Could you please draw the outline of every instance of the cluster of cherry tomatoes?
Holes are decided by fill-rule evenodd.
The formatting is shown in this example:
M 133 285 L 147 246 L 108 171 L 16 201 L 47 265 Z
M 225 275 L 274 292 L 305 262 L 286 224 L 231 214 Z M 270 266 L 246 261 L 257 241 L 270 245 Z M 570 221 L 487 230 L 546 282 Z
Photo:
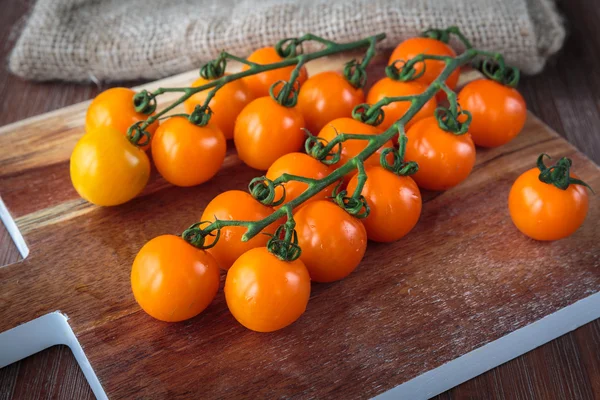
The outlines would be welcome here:
M 181 321 L 195 316 L 209 305 L 219 289 L 219 268 L 226 271 L 225 296 L 231 314 L 246 328 L 263 332 L 278 330 L 294 322 L 304 311 L 309 299 L 311 282 L 332 282 L 348 276 L 361 262 L 369 241 L 395 242 L 409 233 L 420 218 L 422 203 L 420 189 L 443 191 L 467 179 L 475 163 L 476 146 L 493 147 L 507 143 L 524 128 L 527 108 L 521 95 L 513 88 L 489 79 L 480 79 L 467 84 L 458 94 L 459 105 L 473 117 L 467 134 L 458 135 L 441 129 L 435 109 L 447 99 L 443 90 L 427 102 L 406 125 L 406 159 L 417 163 L 419 168 L 413 176 L 400 176 L 380 166 L 380 152 L 398 145 L 391 140 L 364 162 L 367 179 L 361 193 L 371 210 L 363 220 L 355 217 L 331 200 L 333 186 L 322 190 L 294 211 L 295 230 L 302 255 L 296 260 L 282 260 L 267 250 L 268 235 L 257 235 L 243 242 L 244 226 L 221 227 L 217 237 L 206 236 L 205 250 L 199 249 L 177 236 L 165 235 L 151 240 L 140 250 L 132 266 L 131 281 L 136 302 L 150 315 L 162 321 Z M 384 117 L 376 127 L 352 118 L 352 109 L 365 102 L 373 105 L 383 98 L 422 94 L 446 66 L 442 60 L 426 60 L 415 65 L 417 79 L 402 82 L 387 77 L 375 83 L 367 94 L 350 84 L 342 74 L 330 71 L 308 77 L 303 67 L 299 75 L 297 105 L 285 106 L 269 96 L 269 87 L 280 80 L 289 80 L 293 67 L 276 69 L 229 82 L 208 103 L 213 113 L 209 124 L 199 127 L 180 115 L 148 127 L 152 137 L 150 147 L 155 167 L 167 181 L 180 186 L 198 185 L 215 175 L 225 158 L 226 139 L 233 139 L 239 158 L 250 167 L 265 171 L 266 178 L 274 180 L 285 173 L 320 180 L 357 155 L 368 145 L 364 140 L 347 140 L 340 144 L 340 161 L 330 166 L 301 151 L 308 130 L 327 142 L 340 133 L 377 135 L 387 130 L 408 111 L 411 102 L 395 102 L 383 107 Z M 144 149 L 132 145 L 125 135 L 129 126 L 148 117 L 133 110 L 133 91 L 120 88 L 106 91 L 91 102 L 86 121 L 87 134 L 78 143 L 71 160 L 71 174 L 75 188 L 86 199 L 100 205 L 117 205 L 138 195 L 148 180 L 150 165 Z M 519 229 L 535 239 L 550 240 L 570 235 L 584 220 L 587 209 L 587 193 L 581 185 L 571 184 L 564 188 L 540 180 L 537 168 L 519 177 L 510 195 L 510 213 Z M 305 182 L 289 181 L 276 188 L 276 196 L 285 200 L 275 207 L 264 205 L 247 192 L 234 190 L 221 193 L 206 206 L 200 221 L 259 221 L 271 215 L 275 209 L 298 197 L 308 186 Z M 439 40 L 422 37 L 405 40 L 394 50 L 389 64 L 425 54 L 455 57 L 453 49 Z M 282 59 L 272 47 L 256 50 L 247 60 L 260 64 L 274 63 Z M 579 210 L 568 227 L 550 215 L 558 203 L 566 213 Z M 188 113 L 205 102 L 208 91 L 202 91 L 189 98 L 184 104 Z M 346 175 L 343 185 L 348 194 L 358 188 L 358 174 Z M 453 71 L 445 85 L 454 90 L 460 71 Z M 273 235 L 283 221 L 276 221 L 262 232 Z M 192 86 L 204 85 L 208 81 L 200 77 Z M 118 181 L 110 183 L 104 178 L 109 175 Z M 569 180 L 567 162 L 562 163 Z

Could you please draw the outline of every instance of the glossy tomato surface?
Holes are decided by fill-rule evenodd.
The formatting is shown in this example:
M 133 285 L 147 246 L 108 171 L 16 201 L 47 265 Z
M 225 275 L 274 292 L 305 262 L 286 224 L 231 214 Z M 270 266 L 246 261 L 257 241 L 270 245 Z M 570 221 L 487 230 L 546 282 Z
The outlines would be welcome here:
M 299 94 L 297 106 L 303 115 L 306 123 L 306 128 L 312 133 L 316 135 L 326 124 L 338 118 L 347 117 L 351 117 L 354 107 L 365 102 L 364 90 L 353 87 L 344 77 L 341 73 L 333 71 L 325 71 L 312 76 L 303 84 Z
M 152 143 L 152 152 L 153 160 L 160 174 L 169 182 L 178 186 L 194 186 L 205 182 L 213 177 L 219 170 L 224 160 L 226 152 L 226 140 L 218 127 L 210 122 L 204 126 L 193 125 L 186 117 L 176 116 L 165 120 L 155 133 Z
M 145 114 L 136 112 L 134 106 L 133 99 L 136 92 L 132 89 L 120 87 L 116 87 L 107 90 L 99 94 L 91 103 L 87 111 L 85 125 L 86 132 L 90 132 L 102 127 L 110 127 L 120 132 L 125 135 L 130 127 L 137 122 L 146 120 L 149 116 Z M 158 120 L 156 121 L 145 130 L 152 135 L 159 126 Z M 146 149 L 150 146 L 147 145 L 142 147 Z
M 311 290 L 309 274 L 302 261 L 298 259 L 290 262 L 281 260 L 272 254 L 264 247 L 259 247 L 248 251 L 239 257 L 228 271 L 225 284 L 225 296 L 229 310 L 238 322 L 249 329 L 260 332 L 272 332 L 283 328 L 293 323 L 303 314 L 307 306 Z
M 462 108 L 469 111 L 472 115 L 472 120 L 468 130 L 475 144 L 484 147 L 496 147 L 508 143 L 521 132 L 526 122 L 527 112 L 525 101 L 517 90 L 488 79 L 480 79 L 467 84 L 458 94 L 458 100 Z
M 219 89 L 211 100 L 209 106 L 213 113 L 210 120 L 214 124 L 221 130 L 226 139 L 233 139 L 235 120 L 245 106 L 255 99 L 250 89 L 243 79 L 238 79 L 233 81 L 229 82 Z M 197 93 L 184 102 L 185 109 L 188 114 L 192 113 L 197 105 L 203 105 L 211 89 L 208 89 Z M 211 82 L 201 77 L 192 84 L 192 87 L 199 87 Z
M 153 239 L 144 245 L 135 258 L 131 273 L 131 283 L 134 296 L 141 308 L 151 316 L 162 321 L 171 322 L 183 321 L 199 314 L 212 302 L 218 290 L 220 281 L 219 270 L 215 259 L 205 251 L 195 248 L 180 237 L 172 235 L 163 235 Z
M 328 200 L 318 200 L 302 206 L 294 215 L 298 237 L 298 243 L 302 250 L 300 258 L 304 263 L 313 281 L 320 282 L 332 282 L 348 276 L 361 262 L 367 247 L 367 234 L 361 221 L 349 214 L 337 205 Z
M 412 178 L 405 176 L 398 176 L 380 166 L 374 166 L 366 168 L 367 180 L 361 193 L 365 197 L 370 209 L 369 215 L 361 221 L 365 227 L 369 239 L 379 242 L 391 242 L 401 239 L 413 229 L 420 217 L 422 206 L 422 198 L 418 187 Z M 350 181 L 347 189 L 349 194 L 353 194 L 358 182 L 356 175 Z
M 289 81 L 295 66 L 290 66 L 263 72 L 243 78 L 255 98 L 268 96 L 271 85 L 278 81 Z M 276 63 L 284 60 L 277 53 L 274 47 L 266 47 L 255 50 L 246 60 L 262 65 Z M 307 80 L 308 75 L 305 67 L 302 66 L 297 81 L 299 87 Z M 248 65 L 244 65 L 243 70 L 249 69 Z
M 447 190 L 457 185 L 468 177 L 472 170 L 476 159 L 475 147 L 469 134 L 455 135 L 440 128 L 435 117 L 429 117 L 416 122 L 407 132 L 408 139 L 405 157 L 406 161 L 416 161 L 419 166 L 418 172 L 412 176 L 420 188 L 431 190 Z
M 267 170 L 277 159 L 286 154 L 299 151 L 304 143 L 306 136 L 303 130 L 305 126 L 303 116 L 296 107 L 284 107 L 269 97 L 262 97 L 253 101 L 244 108 L 236 120 L 234 136 L 235 145 L 240 159 L 250 167 L 260 170 Z
M 539 180 L 540 169 L 534 168 L 522 174 L 514 183 L 509 194 L 508 203 L 510 215 L 514 224 L 522 233 L 536 240 L 545 241 L 558 240 L 572 235 L 583 223 L 586 217 L 588 209 L 588 195 L 587 190 L 583 185 L 570 184 L 566 190 L 560 189 L 551 184 L 544 183 Z M 578 178 L 572 174 L 571 178 Z
M 284 174 L 287 174 L 310 178 L 317 180 L 325 178 L 331 171 L 330 167 L 304 153 L 293 152 L 285 155 L 276 160 L 267 170 L 266 177 L 271 180 L 275 180 Z M 282 205 L 287 203 L 296 198 L 305 191 L 309 184 L 292 180 L 285 183 L 281 186 L 275 188 L 276 197 L 275 201 L 280 200 L 283 195 L 285 187 L 285 199 Z M 331 195 L 334 185 L 332 185 L 312 196 L 307 202 L 326 198 Z
M 147 183 L 150 175 L 150 163 L 148 157 L 144 151 L 130 143 L 126 136 L 111 127 L 102 127 L 91 131 L 82 136 L 77 143 L 70 157 L 70 175 L 73 186 L 81 197 L 94 204 L 102 206 L 112 206 L 122 204 L 132 199 L 143 190 Z
M 425 84 L 411 81 L 407 82 L 395 81 L 387 77 L 380 80 L 373 85 L 368 94 L 367 99 L 367 104 L 374 104 L 386 97 L 395 97 L 417 95 L 422 93 L 428 88 Z M 382 107 L 384 114 L 384 120 L 378 127 L 384 130 L 389 128 L 403 116 L 407 111 L 412 103 L 408 102 L 394 102 L 390 104 Z M 433 116 L 437 105 L 435 98 L 431 98 L 423 106 L 405 126 L 406 131 L 418 120 L 428 117 Z
M 222 193 L 215 197 L 206 207 L 201 217 L 201 221 L 230 220 L 257 221 L 267 217 L 275 210 L 262 204 L 253 198 L 249 193 L 236 190 L 230 190 Z M 221 268 L 227 270 L 240 255 L 253 248 L 265 246 L 269 237 L 261 233 L 246 242 L 242 242 L 242 237 L 247 229 L 243 227 L 232 226 L 222 228 L 220 238 L 215 246 L 207 250 L 210 254 L 214 256 Z M 266 228 L 263 233 L 273 234 L 277 226 L 277 222 Z M 206 240 L 206 246 L 214 243 L 214 238 L 209 236 Z

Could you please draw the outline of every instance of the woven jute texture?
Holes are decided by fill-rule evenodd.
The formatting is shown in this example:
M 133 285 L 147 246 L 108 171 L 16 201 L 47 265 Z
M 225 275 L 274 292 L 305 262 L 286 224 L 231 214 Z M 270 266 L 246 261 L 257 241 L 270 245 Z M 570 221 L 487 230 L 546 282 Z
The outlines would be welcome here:
M 295 37 L 310 32 L 338 42 L 351 41 L 383 31 L 388 37 L 380 46 L 391 49 L 402 40 L 431 27 L 442 28 L 457 24 L 477 48 L 502 52 L 509 63 L 530 74 L 539 72 L 550 55 L 559 51 L 566 32 L 551 0 L 240 0 L 37 0 L 9 59 L 10 70 L 21 77 L 38 80 L 60 79 L 73 81 L 104 80 L 153 79 L 196 68 L 225 49 L 242 57 L 259 47 L 273 44 L 283 37 Z M 451 42 L 460 51 L 460 43 Z

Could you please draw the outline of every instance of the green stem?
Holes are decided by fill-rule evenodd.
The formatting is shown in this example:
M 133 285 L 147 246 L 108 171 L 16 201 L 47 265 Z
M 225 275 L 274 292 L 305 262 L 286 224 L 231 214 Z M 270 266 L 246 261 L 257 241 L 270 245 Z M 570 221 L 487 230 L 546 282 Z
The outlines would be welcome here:
M 153 92 L 154 96 L 169 92 L 183 92 L 182 96 L 166 108 L 149 117 L 140 127 L 144 130 L 158 119 L 188 99 L 196 93 L 219 86 L 222 86 L 230 82 L 249 76 L 264 72 L 298 64 L 302 60 L 306 62 L 327 56 L 357 49 L 362 47 L 373 46 L 373 43 L 383 40 L 385 36 L 384 32 L 361 40 L 348 43 L 339 44 L 311 35 L 306 35 L 299 39 L 299 42 L 310 40 L 314 40 L 327 45 L 324 49 L 312 53 L 297 55 L 293 57 L 287 58 L 279 62 L 264 65 L 253 63 L 230 54 L 226 53 L 227 58 L 238 61 L 250 66 L 248 69 L 234 74 L 225 75 L 219 78 L 200 86 L 193 88 L 160 88 Z

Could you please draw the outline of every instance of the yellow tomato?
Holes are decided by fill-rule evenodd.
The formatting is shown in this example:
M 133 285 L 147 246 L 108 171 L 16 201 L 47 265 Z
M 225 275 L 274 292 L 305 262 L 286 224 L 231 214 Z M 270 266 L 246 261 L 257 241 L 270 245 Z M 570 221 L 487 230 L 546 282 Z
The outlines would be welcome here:
M 147 184 L 150 174 L 150 162 L 144 151 L 134 145 L 118 130 L 108 127 L 100 127 L 86 134 L 79 140 L 74 149 L 70 159 L 70 174 L 73 186 L 81 197 L 94 204 L 104 206 L 110 206 L 122 204 L 130 200 L 140 193 Z

